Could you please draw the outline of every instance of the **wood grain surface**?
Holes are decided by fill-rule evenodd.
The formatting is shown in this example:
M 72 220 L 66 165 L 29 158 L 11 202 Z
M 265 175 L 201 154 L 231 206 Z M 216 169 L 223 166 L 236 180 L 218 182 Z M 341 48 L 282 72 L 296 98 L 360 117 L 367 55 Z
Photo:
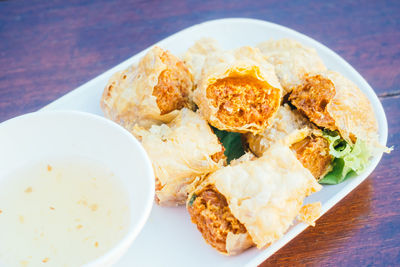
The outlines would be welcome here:
M 292 28 L 313 38 L 334 50 L 359 71 L 379 95 L 385 109 L 389 125 L 388 146 L 397 145 L 400 141 L 400 1 L 250 1 L 246 0 L 234 1 L 112 1 L 105 0 L 92 1 L 0 1 L 0 122 L 21 114 L 37 110 L 47 104 L 154 43 L 182 29 L 207 20 L 230 17 L 246 17 L 266 20 Z M 400 151 L 396 148 L 390 155 L 385 155 L 377 168 L 368 179 L 320 219 L 314 228 L 309 228 L 262 264 L 261 266 L 393 266 L 400 265 Z

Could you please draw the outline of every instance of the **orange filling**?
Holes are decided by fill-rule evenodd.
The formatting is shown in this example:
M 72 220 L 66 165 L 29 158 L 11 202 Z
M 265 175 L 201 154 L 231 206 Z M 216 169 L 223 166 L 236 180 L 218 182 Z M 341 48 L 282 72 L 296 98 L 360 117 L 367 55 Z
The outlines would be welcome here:
M 188 70 L 181 61 L 168 52 L 164 52 L 161 56 L 161 61 L 169 67 L 163 71 L 162 71 L 158 78 L 158 84 L 154 87 L 152 95 L 156 97 L 156 101 L 162 115 L 166 114 L 172 111 L 181 109 L 189 106 L 189 93 L 192 89 L 191 75 Z
M 306 138 L 292 145 L 291 148 L 296 154 L 297 159 L 302 163 L 304 167 L 308 169 L 313 175 L 317 179 L 319 179 L 329 171 L 332 159 L 332 157 L 329 153 L 329 143 L 325 138 L 321 137 L 306 137 Z
M 332 131 L 337 129 L 334 119 L 330 115 L 327 111 L 327 106 L 332 100 L 336 93 L 334 85 L 329 79 L 324 78 L 320 75 L 310 77 L 306 78 L 304 83 L 294 88 L 289 98 L 292 104 L 305 114 L 309 119 L 317 125 L 328 129 Z
M 227 253 L 226 246 L 226 239 L 229 231 L 235 234 L 245 233 L 247 232 L 246 228 L 234 217 L 229 208 L 225 197 L 211 187 L 207 187 L 195 197 L 192 203 L 189 202 L 188 209 L 192 222 L 196 224 L 198 229 L 202 234 L 204 239 L 212 246 L 222 253 Z
M 241 127 L 251 123 L 253 123 L 264 128 L 267 126 L 268 120 L 276 111 L 279 105 L 280 99 L 280 91 L 277 89 L 270 86 L 265 82 L 260 81 L 253 77 L 248 75 L 229 77 L 217 80 L 216 82 L 208 86 L 206 93 L 207 98 L 211 99 L 212 105 L 218 109 L 217 118 L 226 125 L 233 127 Z

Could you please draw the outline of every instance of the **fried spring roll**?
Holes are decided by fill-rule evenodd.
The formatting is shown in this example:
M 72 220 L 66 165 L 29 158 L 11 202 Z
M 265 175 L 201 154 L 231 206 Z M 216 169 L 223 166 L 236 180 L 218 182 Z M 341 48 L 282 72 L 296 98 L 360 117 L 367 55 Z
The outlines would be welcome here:
M 182 58 L 184 62 L 191 72 L 194 78 L 194 83 L 196 88 L 201 76 L 206 57 L 212 55 L 212 54 L 222 50 L 216 40 L 211 38 L 203 38 L 197 41 L 196 41 L 194 45 L 189 48 Z
M 261 157 L 266 150 L 273 144 L 278 141 L 284 138 L 295 131 L 302 129 L 306 127 L 311 129 L 312 127 L 310 122 L 305 117 L 295 110 L 292 110 L 288 104 L 285 104 L 279 107 L 277 114 L 272 123 L 271 127 L 267 129 L 261 133 L 257 135 L 250 134 L 246 134 L 245 137 L 250 149 L 256 156 Z
M 297 111 L 292 109 L 286 104 L 285 104 L 279 108 L 277 115 L 271 127 L 258 135 L 246 134 L 245 139 L 248 144 L 250 150 L 259 157 L 273 144 L 287 137 L 297 131 L 302 130 L 303 134 L 302 137 L 291 145 L 291 149 L 295 152 L 297 158 L 313 175 L 317 179 L 321 178 L 332 169 L 331 163 L 333 159 L 329 152 L 329 144 L 327 140 L 321 136 L 321 131 L 317 129 L 302 115 Z
M 308 117 L 314 123 L 319 126 L 333 131 L 338 130 L 343 138 L 350 143 L 354 143 L 357 138 L 368 142 L 377 143 L 377 123 L 372 106 L 368 99 L 360 89 L 352 82 L 337 72 L 331 71 L 326 71 L 315 75 L 305 77 L 301 84 L 294 88 L 288 100 Z
M 136 126 L 131 130 L 135 136 L 139 139 L 151 159 L 156 179 L 156 200 L 161 205 L 175 205 L 184 204 L 187 198 L 188 191 L 195 186 L 201 179 L 205 175 L 218 169 L 223 166 L 225 162 L 224 149 L 216 136 L 212 131 L 207 122 L 196 113 L 188 109 L 183 108 L 172 122 L 158 126 L 154 125 L 149 130 Z
M 203 117 L 207 119 L 209 123 L 218 129 L 244 133 L 246 132 L 257 133 L 261 132 L 268 127 L 273 119 L 280 104 L 282 95 L 282 89 L 275 74 L 273 66 L 266 61 L 258 49 L 249 47 L 243 47 L 232 51 L 227 51 L 213 54 L 206 58 L 200 81 L 197 88 L 194 93 L 194 100 L 197 105 Z
M 258 44 L 257 46 L 266 57 L 269 62 L 274 65 L 277 76 L 284 90 L 284 94 L 289 93 L 293 87 L 299 85 L 306 74 L 314 73 L 327 70 L 324 64 L 315 49 L 303 45 L 295 40 L 287 39 L 281 39 L 279 40 L 271 40 Z
M 282 143 L 278 142 L 269 148 L 262 157 L 254 160 L 241 162 L 233 166 L 224 167 L 209 175 L 188 197 L 187 208 L 191 216 L 192 222 L 196 224 L 206 242 L 222 253 L 231 255 L 239 253 L 253 245 L 262 248 L 267 246 L 279 239 L 287 230 L 297 216 L 312 225 L 320 213 L 319 205 L 302 207 L 303 199 L 312 193 L 318 191 L 322 188 L 307 169 L 302 166 L 291 149 Z
M 103 93 L 101 100 L 101 107 L 107 117 L 124 126 L 130 127 L 136 124 L 148 128 L 154 124 L 168 123 L 177 116 L 178 110 L 184 107 L 192 108 L 192 104 L 189 99 L 189 95 L 193 88 L 192 76 L 184 63 L 169 52 L 157 47 L 153 47 L 140 61 L 137 65 L 133 65 L 121 72 L 114 74 L 110 79 Z

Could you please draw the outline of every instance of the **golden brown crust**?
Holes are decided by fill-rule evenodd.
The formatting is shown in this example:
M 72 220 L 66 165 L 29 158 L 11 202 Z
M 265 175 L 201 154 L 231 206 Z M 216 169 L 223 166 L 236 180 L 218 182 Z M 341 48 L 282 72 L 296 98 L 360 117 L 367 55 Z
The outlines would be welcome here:
M 183 56 L 183 60 L 186 66 L 188 67 L 194 78 L 194 83 L 195 87 L 196 87 L 201 77 L 202 72 L 205 61 L 207 56 L 222 50 L 216 40 L 211 38 L 201 38 L 192 45 Z
M 287 230 L 295 218 L 300 212 L 304 198 L 312 193 L 321 189 L 321 185 L 318 184 L 310 172 L 302 166 L 288 146 L 281 143 L 276 143 L 264 153 L 263 157 L 253 160 L 240 162 L 233 166 L 224 167 L 211 174 L 195 189 L 194 195 L 206 188 L 213 188 L 226 198 L 230 210 L 234 217 L 244 225 L 253 242 L 258 248 L 262 248 L 279 239 Z
M 258 44 L 257 46 L 265 56 L 268 62 L 274 65 L 276 74 L 284 90 L 284 94 L 289 93 L 292 89 L 292 87 L 299 85 L 306 74 L 310 74 L 327 70 L 322 60 L 317 53 L 315 49 L 305 46 L 295 40 L 287 39 L 281 39 L 279 40 L 271 40 Z
M 236 159 L 231 160 L 229 164 L 230 166 L 234 166 L 244 162 L 255 160 L 258 158 L 252 153 L 253 152 L 248 151 L 240 157 Z
M 301 114 L 296 110 L 292 110 L 288 104 L 283 104 L 285 105 L 280 106 L 276 115 L 270 127 L 263 131 L 262 133 L 255 135 L 249 133 L 244 135 L 245 142 L 248 144 L 249 148 L 256 156 L 261 157 L 266 150 L 273 144 L 289 135 L 295 131 L 305 128 L 312 128 L 312 126 L 308 119 Z
M 363 92 L 352 82 L 339 73 L 332 71 L 327 71 L 321 74 L 330 79 L 334 83 L 336 91 L 335 97 L 333 99 L 328 105 L 328 111 L 329 113 L 335 121 L 336 126 L 344 139 L 349 142 L 353 141 L 354 142 L 356 138 L 359 138 L 374 145 L 378 143 L 377 138 L 378 128 L 374 110 L 369 100 Z
M 282 93 L 281 87 L 275 75 L 273 67 L 264 59 L 258 49 L 247 47 L 243 47 L 237 50 L 215 53 L 211 57 L 207 57 L 199 84 L 194 94 L 194 100 L 198 106 L 201 113 L 209 122 L 212 125 L 218 129 L 244 133 L 246 132 L 259 133 L 269 126 L 280 104 Z
M 179 205 L 185 203 L 189 191 L 193 190 L 205 175 L 218 169 L 224 165 L 225 161 L 224 155 L 214 156 L 224 150 L 223 147 L 205 120 L 201 118 L 198 114 L 188 109 L 183 108 L 175 119 L 168 124 L 163 124 L 159 126 L 153 125 L 149 130 L 136 126 L 131 129 L 132 133 L 139 138 L 149 157 L 152 162 L 157 185 L 156 188 L 156 199 L 160 205 Z
M 289 98 L 296 107 L 300 109 L 314 122 L 319 126 L 332 130 L 338 130 L 343 138 L 350 143 L 359 138 L 370 143 L 377 144 L 377 123 L 372 106 L 365 94 L 352 82 L 339 73 L 332 71 L 325 71 L 313 76 L 305 77 L 303 85 L 296 87 Z
M 194 198 L 187 208 L 193 222 L 202 234 L 206 242 L 222 253 L 228 253 L 227 246 L 227 241 L 228 233 L 231 233 L 235 235 L 239 234 L 243 234 L 247 232 L 246 228 L 232 215 L 225 197 L 222 195 L 211 186 L 205 188 L 191 197 Z
M 132 65 L 127 69 L 112 76 L 104 90 L 100 104 L 106 116 L 116 122 L 128 128 L 136 124 L 148 128 L 155 124 L 168 123 L 178 114 L 176 110 L 184 107 L 192 107 L 188 97 L 193 87 L 191 75 L 187 69 L 180 60 L 168 52 L 158 47 L 153 47 L 139 62 L 137 65 Z
M 325 138 L 312 135 L 292 145 L 291 148 L 296 154 L 297 159 L 303 164 L 303 166 L 309 170 L 317 180 L 323 177 L 327 172 L 331 170 L 331 163 L 333 158 L 329 153 L 329 143 Z
M 331 169 L 331 157 L 329 154 L 329 143 L 323 138 L 316 135 L 321 135 L 321 132 L 317 129 L 302 115 L 297 110 L 293 110 L 286 104 L 279 108 L 277 115 L 272 126 L 259 135 L 246 134 L 245 139 L 248 144 L 251 151 L 259 157 L 273 144 L 284 140 L 296 154 L 297 159 L 313 174 L 316 179 L 320 179 L 324 175 Z
M 178 60 L 177 58 L 167 51 L 166 51 L 161 54 L 160 58 L 163 63 L 168 66 L 159 76 L 157 85 L 154 87 L 152 95 L 156 97 L 156 101 L 158 106 L 160 110 L 160 114 L 163 115 L 171 112 L 175 110 L 179 110 L 185 107 L 191 108 L 189 97 L 189 93 L 191 92 L 192 80 L 187 78 L 191 76 L 188 70 L 185 66 L 182 61 Z
M 308 204 L 307 204 L 302 207 L 298 216 L 300 220 L 310 225 L 311 226 L 315 226 L 315 221 L 320 217 L 322 208 L 321 202 L 316 202 Z

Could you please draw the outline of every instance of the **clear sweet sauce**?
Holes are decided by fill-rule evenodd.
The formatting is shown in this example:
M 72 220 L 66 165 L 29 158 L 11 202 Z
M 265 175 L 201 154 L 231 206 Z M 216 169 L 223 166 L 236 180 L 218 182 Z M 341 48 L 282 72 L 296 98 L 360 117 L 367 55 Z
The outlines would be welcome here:
M 0 180 L 0 266 L 80 266 L 102 255 L 119 241 L 127 231 L 130 220 L 128 196 L 119 181 L 110 170 L 99 164 L 86 159 L 65 159 L 49 162 L 42 162 L 19 170 Z

